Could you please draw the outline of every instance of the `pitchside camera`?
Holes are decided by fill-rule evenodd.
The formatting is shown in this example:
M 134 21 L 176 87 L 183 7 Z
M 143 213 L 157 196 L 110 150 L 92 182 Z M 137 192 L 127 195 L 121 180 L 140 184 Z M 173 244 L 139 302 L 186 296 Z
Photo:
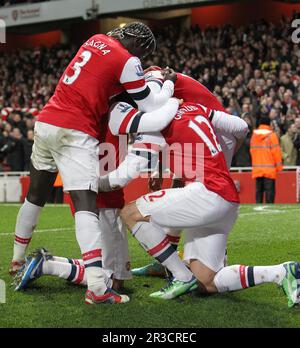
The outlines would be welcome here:
M 89 20 L 94 19 L 96 19 L 98 15 L 98 6 L 95 6 L 91 8 L 86 10 L 86 12 L 85 19 Z

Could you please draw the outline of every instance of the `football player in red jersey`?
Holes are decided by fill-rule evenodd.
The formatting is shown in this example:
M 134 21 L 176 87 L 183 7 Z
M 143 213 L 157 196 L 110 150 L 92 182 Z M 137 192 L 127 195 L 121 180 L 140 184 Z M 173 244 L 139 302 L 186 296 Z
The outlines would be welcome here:
M 54 182 L 59 169 L 65 190 L 70 192 L 76 210 L 75 217 L 76 236 L 86 268 L 88 283 L 86 303 L 113 303 L 128 302 L 128 297 L 119 296 L 110 290 L 111 282 L 102 271 L 100 251 L 101 247 L 99 223 L 96 202 L 98 188 L 99 168 L 98 147 L 99 143 L 100 119 L 107 113 L 110 98 L 124 90 L 128 92 L 142 111 L 150 111 L 164 104 L 172 95 L 176 76 L 172 74 L 168 74 L 161 94 L 154 94 L 145 83 L 144 75 L 139 58 L 143 57 L 153 52 L 155 48 L 155 39 L 150 29 L 142 23 L 130 23 L 124 27 L 113 31 L 106 35 L 95 35 L 84 43 L 61 77 L 53 96 L 41 112 L 35 126 L 35 141 L 31 161 L 29 191 L 17 217 L 15 232 L 14 253 L 11 268 L 12 273 L 17 271 L 24 261 L 26 249 L 30 241 L 41 211 Z
M 175 83 L 174 96 L 183 100 L 201 104 L 213 110 L 222 111 L 226 111 L 216 96 L 198 81 L 182 73 L 177 73 L 177 79 Z M 230 169 L 233 156 L 240 145 L 232 134 L 222 132 L 217 129 L 215 129 L 217 137 L 226 160 L 227 166 Z M 145 75 L 147 83 L 153 91 L 159 92 L 164 80 L 164 70 L 156 65 L 145 70 Z M 149 276 L 165 276 L 165 270 L 158 262 L 154 262 L 145 266 L 138 268 L 132 270 L 133 275 Z M 175 248 L 177 248 L 180 240 L 181 230 L 168 229 L 166 228 L 167 235 Z M 154 177 L 149 180 L 150 186 L 154 184 L 158 191 L 160 181 L 159 179 Z M 179 178 L 178 179 L 173 180 L 173 186 L 183 185 Z M 224 262 L 226 265 L 227 259 L 227 251 L 226 253 Z
M 226 111 L 216 96 L 206 88 L 203 84 L 187 75 L 177 72 L 177 78 L 174 89 L 174 97 L 187 101 L 201 104 L 213 110 L 226 112 Z M 225 157 L 228 168 L 230 168 L 233 156 L 237 146 L 236 139 L 231 135 L 216 131 L 217 135 Z M 150 89 L 159 92 L 163 83 L 165 70 L 158 67 L 151 67 L 145 70 L 145 76 Z
M 238 193 L 228 171 L 224 155 L 215 133 L 215 129 L 232 134 L 237 139 L 242 139 L 248 131 L 247 123 L 237 117 L 233 117 L 221 111 L 213 111 L 198 104 L 186 102 L 182 104 L 172 122 L 161 132 L 139 135 L 133 147 L 135 152 L 130 156 L 143 157 L 139 164 L 143 166 L 144 158 L 141 151 L 156 151 L 160 148 L 169 147 L 169 164 L 171 171 L 185 182 L 185 188 L 162 190 L 142 196 L 135 202 L 126 206 L 121 212 L 121 216 L 131 230 L 134 236 L 147 251 L 151 255 L 171 271 L 174 277 L 168 285 L 159 291 L 150 295 L 155 298 L 170 299 L 198 288 L 202 293 L 220 293 L 239 290 L 266 283 L 274 283 L 282 287 L 288 299 L 288 306 L 291 307 L 300 303 L 300 288 L 298 284 L 300 279 L 300 266 L 298 262 L 286 262 L 278 265 L 264 266 L 252 266 L 236 265 L 224 267 L 224 257 L 228 235 L 237 218 L 239 203 Z M 136 161 L 128 157 L 121 164 L 118 169 L 101 180 L 106 191 L 110 186 L 121 187 L 130 181 L 131 177 L 125 175 L 126 169 L 121 167 L 136 165 Z M 163 226 L 184 230 L 185 237 L 184 248 L 184 262 L 189 266 L 190 272 L 180 259 L 165 233 Z M 111 113 L 116 122 L 109 121 L 116 127 L 117 119 L 121 128 L 123 121 L 117 115 L 118 105 Z M 127 112 L 132 118 L 135 111 L 128 109 Z M 198 153 L 197 149 L 198 144 L 202 145 Z M 188 151 L 183 151 L 188 144 Z
M 156 116 L 154 111 L 150 115 L 142 114 L 137 110 L 125 103 L 119 103 L 113 107 L 110 113 L 109 127 L 113 134 L 125 134 L 131 132 L 138 133 L 142 132 L 151 125 L 156 122 Z M 156 239 L 150 242 L 152 247 L 147 246 L 147 240 L 141 240 L 135 235 L 143 245 L 152 250 L 150 254 L 155 255 L 157 260 L 165 265 L 171 264 L 172 269 L 176 272 L 178 283 L 182 289 L 187 288 L 195 282 L 190 271 L 187 269 L 179 259 L 174 249 L 170 244 L 163 231 L 164 238 L 156 245 L 152 244 L 160 240 L 161 235 L 156 235 Z M 108 190 L 113 187 L 124 186 L 130 180 L 138 175 L 140 167 L 148 164 L 148 156 L 145 151 L 145 147 L 140 148 L 136 142 L 134 147 L 138 153 L 138 157 L 133 153 L 129 154 L 119 167 L 117 171 L 110 173 L 107 177 L 101 178 L 101 186 L 102 190 Z M 245 133 L 247 126 L 244 121 L 237 118 L 237 128 L 232 117 L 230 119 L 227 126 L 232 128 L 231 130 L 238 135 Z M 210 173 L 221 179 L 222 196 L 227 194 L 225 184 L 222 180 L 223 178 L 223 170 L 227 171 L 225 159 L 218 173 L 212 165 L 209 172 Z M 172 99 L 165 106 L 155 112 L 174 115 Z M 184 128 L 180 130 L 181 123 L 172 134 L 174 135 L 178 133 L 183 134 L 192 139 L 191 134 Z M 232 192 L 236 193 L 235 187 L 228 173 L 227 179 L 228 193 Z M 160 136 L 159 133 L 152 133 L 150 143 L 152 144 L 158 141 Z M 171 126 L 167 126 L 162 132 L 163 133 L 173 125 L 176 120 L 172 120 Z M 214 182 L 215 178 L 206 182 L 207 186 Z M 150 201 L 155 199 L 157 194 L 152 194 Z M 194 108 L 193 104 L 189 105 L 187 103 L 187 108 Z M 170 203 L 176 208 L 175 200 Z M 218 125 L 218 119 L 219 115 L 217 115 L 215 121 Z M 175 226 L 165 224 L 164 226 L 171 227 Z M 193 209 L 187 205 L 188 211 Z M 159 194 L 157 198 L 164 197 Z M 178 111 L 175 118 L 178 119 Z M 238 200 L 237 195 L 233 199 Z M 175 171 L 175 174 L 182 174 Z M 223 129 L 220 126 L 216 128 Z M 229 200 L 232 198 L 226 196 Z M 212 148 L 211 142 L 208 141 Z M 223 116 L 224 112 L 220 112 Z M 220 153 L 220 145 L 218 145 Z
M 103 173 L 115 170 L 123 160 L 127 151 L 127 133 L 141 131 L 157 131 L 166 126 L 176 114 L 180 101 L 172 97 L 159 109 L 149 113 L 144 113 L 132 108 L 130 105 L 122 103 L 116 104 L 116 109 L 113 115 L 121 118 L 116 122 L 110 123 L 111 127 L 118 126 L 115 130 L 118 135 L 114 135 L 108 127 L 108 123 L 105 116 L 102 120 L 101 134 L 100 139 L 104 142 L 100 144 L 100 171 Z M 97 195 L 97 204 L 101 234 L 101 239 L 103 248 L 99 250 L 98 256 L 103 268 L 106 277 L 113 279 L 113 289 L 122 288 L 125 279 L 131 279 L 127 238 L 127 231 L 119 215 L 120 210 L 124 205 L 124 194 L 122 189 L 109 192 L 102 192 Z M 83 260 L 64 258 L 50 255 L 45 248 L 40 248 L 30 255 L 25 263 L 15 277 L 16 291 L 22 290 L 26 288 L 28 284 L 44 275 L 51 275 L 60 277 L 76 284 L 87 285 L 87 274 Z M 134 176 L 134 165 L 141 160 L 138 156 L 137 161 L 131 162 L 132 170 L 127 173 Z M 73 215 L 76 213 L 74 204 L 70 204 Z M 123 129 L 123 133 L 119 135 L 120 129 Z M 94 301 L 94 296 L 88 300 Z M 155 123 L 150 119 L 156 119 Z M 163 117 L 158 117 L 161 113 Z M 125 137 L 124 141 L 120 137 Z

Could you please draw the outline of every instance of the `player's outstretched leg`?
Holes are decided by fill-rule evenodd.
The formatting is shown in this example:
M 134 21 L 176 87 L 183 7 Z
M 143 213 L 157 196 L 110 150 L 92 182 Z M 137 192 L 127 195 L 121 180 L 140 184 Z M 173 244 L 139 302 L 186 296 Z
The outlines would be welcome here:
M 288 307 L 292 307 L 300 303 L 300 265 L 296 262 L 286 262 L 282 264 L 269 266 L 252 266 L 236 265 L 225 267 L 216 273 L 209 269 L 198 260 L 191 260 L 191 269 L 198 280 L 200 291 L 211 293 L 221 293 L 235 291 L 244 289 L 266 283 L 274 283 L 281 287 L 287 296 L 288 302 Z
M 72 259 L 63 257 L 53 256 L 44 248 L 40 248 L 33 252 L 27 259 L 25 264 L 17 274 L 14 279 L 15 287 L 15 291 L 24 290 L 28 284 L 43 276 L 55 276 L 77 285 L 87 286 L 87 282 L 85 268 L 82 260 L 78 259 Z
M 28 284 L 39 278 L 43 275 L 43 264 L 48 261 L 52 259 L 52 255 L 44 248 L 41 248 L 36 250 L 27 257 L 25 262 L 14 278 L 15 291 L 24 290 Z

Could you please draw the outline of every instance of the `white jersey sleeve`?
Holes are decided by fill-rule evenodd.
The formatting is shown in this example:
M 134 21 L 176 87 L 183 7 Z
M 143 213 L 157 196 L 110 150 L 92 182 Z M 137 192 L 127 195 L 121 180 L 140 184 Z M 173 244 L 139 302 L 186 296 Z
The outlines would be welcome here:
M 227 113 L 220 111 L 213 111 L 211 114 L 210 119 L 215 129 L 221 132 L 229 133 L 238 139 L 244 138 L 247 135 L 248 131 L 248 126 L 246 122 L 242 119 L 239 117 L 227 114 Z
M 164 137 L 159 133 L 145 134 L 138 135 L 133 145 L 130 153 L 126 156 L 124 160 L 119 166 L 116 170 L 108 174 L 109 186 L 113 189 L 118 189 L 125 186 L 134 179 L 138 177 L 142 172 L 152 168 L 157 165 L 153 165 L 153 154 L 156 162 L 158 162 L 158 154 L 161 148 L 165 146 L 166 144 Z
M 179 101 L 175 98 L 170 98 L 165 104 L 158 109 L 154 111 L 146 113 L 141 111 L 137 110 L 130 105 L 126 103 L 118 103 L 114 105 L 110 112 L 109 121 L 109 127 L 112 134 L 116 135 L 132 133 L 136 133 L 157 132 L 163 130 L 171 121 L 175 116 L 178 110 L 179 105 Z
M 174 83 L 168 80 L 164 82 L 161 91 L 158 93 L 153 93 L 149 87 L 146 83 L 143 69 L 140 60 L 136 57 L 131 57 L 125 64 L 120 77 L 120 82 L 136 103 L 138 105 L 138 109 L 145 112 L 153 111 L 161 106 L 166 103 L 169 98 L 173 96 L 174 90 Z
M 244 138 L 247 134 L 249 129 L 247 123 L 238 116 L 231 115 L 225 112 L 210 109 L 200 104 L 198 104 L 203 110 L 207 116 L 217 132 L 222 133 L 226 133 L 232 135 L 238 139 Z

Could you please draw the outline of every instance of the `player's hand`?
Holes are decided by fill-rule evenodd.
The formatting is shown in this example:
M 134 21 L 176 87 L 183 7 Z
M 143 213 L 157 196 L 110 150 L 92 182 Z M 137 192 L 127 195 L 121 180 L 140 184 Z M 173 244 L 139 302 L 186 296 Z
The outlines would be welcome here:
M 163 74 L 165 81 L 168 80 L 172 81 L 174 84 L 177 80 L 177 76 L 176 72 L 172 69 L 168 67 L 164 70 Z
M 113 190 L 113 189 L 110 185 L 109 179 L 108 175 L 104 175 L 99 178 L 98 187 L 99 192 L 109 192 Z
M 151 192 L 152 190 L 152 192 L 161 190 L 162 186 L 163 179 L 161 178 L 151 178 L 153 177 L 149 178 L 148 183 L 148 187 Z
M 148 72 L 153 71 L 162 70 L 160 67 L 156 66 L 150 66 L 150 67 L 144 70 L 144 72 L 145 76 Z
M 181 99 L 175 97 L 170 98 L 173 99 L 177 100 L 177 101 L 180 107 L 184 102 L 184 101 L 185 100 Z
M 181 180 L 183 179 L 176 178 L 172 180 L 172 188 L 183 188 L 185 185 L 183 181 Z

